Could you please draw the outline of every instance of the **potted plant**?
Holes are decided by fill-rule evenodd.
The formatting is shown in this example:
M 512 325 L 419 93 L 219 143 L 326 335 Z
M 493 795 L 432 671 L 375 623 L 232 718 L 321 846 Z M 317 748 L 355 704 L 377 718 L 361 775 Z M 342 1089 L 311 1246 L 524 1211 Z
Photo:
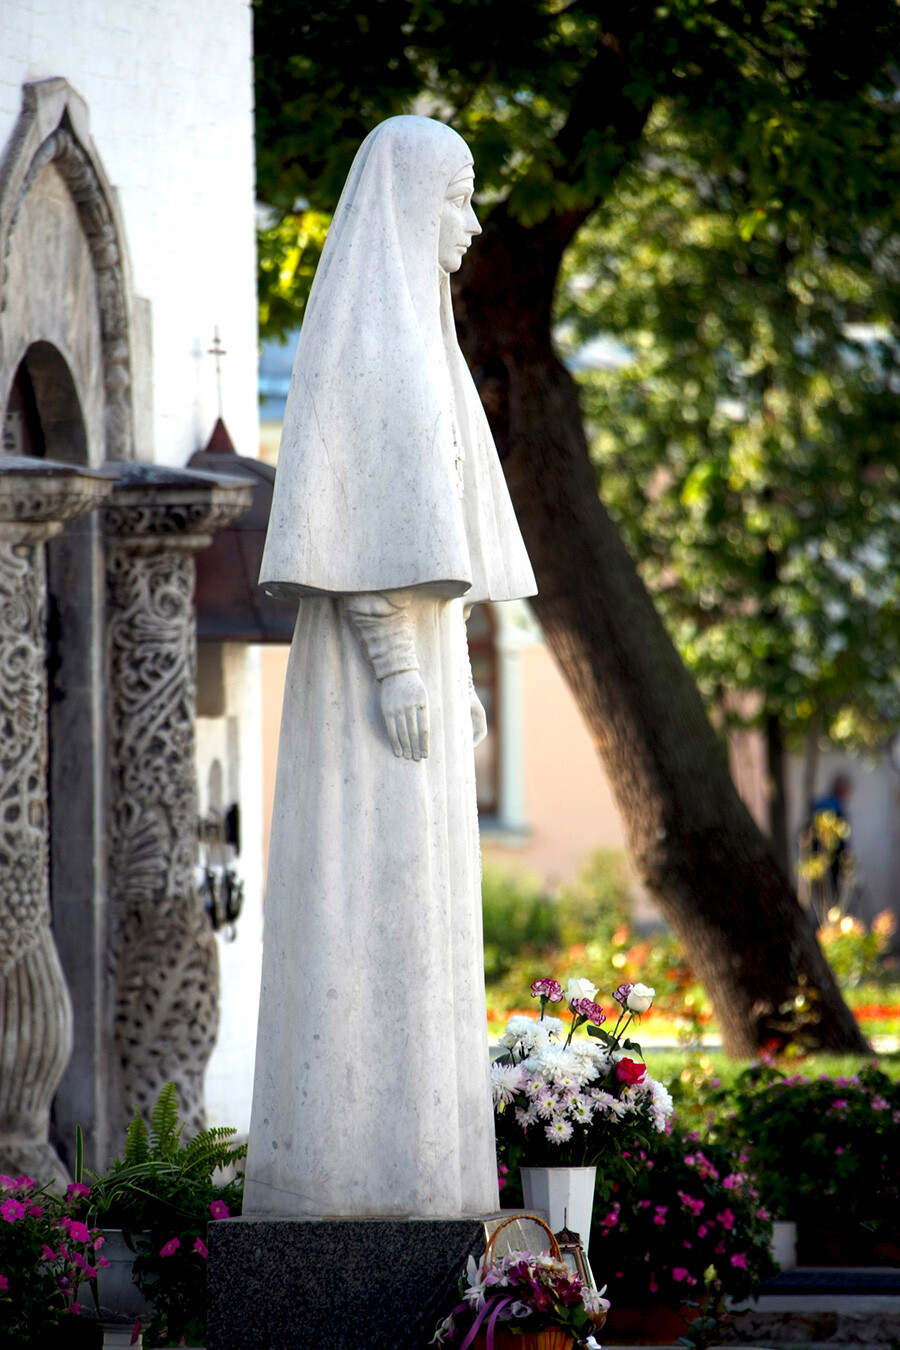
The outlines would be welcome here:
M 243 1178 L 216 1179 L 215 1173 L 232 1168 L 246 1154 L 246 1145 L 233 1146 L 234 1129 L 219 1127 L 206 1129 L 183 1144 L 183 1126 L 178 1119 L 177 1088 L 171 1083 L 165 1086 L 152 1110 L 149 1130 L 137 1115 L 128 1129 L 123 1157 L 112 1161 L 106 1174 L 95 1178 L 90 1190 L 90 1215 L 93 1223 L 115 1232 L 115 1241 L 133 1253 L 133 1281 L 152 1309 L 147 1331 L 154 1344 L 205 1343 L 205 1292 L 206 1230 L 209 1222 L 239 1212 Z M 102 1276 L 97 1287 L 97 1307 L 108 1306 Z
M 536 1215 L 528 1216 L 546 1228 L 550 1252 L 511 1251 L 496 1261 L 493 1254 L 497 1237 L 510 1220 L 494 1229 L 481 1262 L 470 1256 L 458 1283 L 461 1300 L 439 1324 L 431 1344 L 458 1346 L 462 1350 L 569 1350 L 577 1342 L 587 1341 L 603 1324 L 609 1304 L 602 1294 L 590 1289 L 560 1258 L 560 1250 L 552 1232 Z
M 108 1265 L 102 1232 L 85 1222 L 86 1186 L 71 1184 L 63 1198 L 49 1193 L 28 1176 L 0 1175 L 0 1340 L 5 1350 L 15 1350 L 19 1347 L 63 1343 L 77 1345 L 80 1307 L 78 1292 L 79 1282 L 93 1277 Z
M 770 1253 L 771 1221 L 752 1179 L 727 1147 L 686 1133 L 676 1125 L 648 1140 L 646 1147 L 622 1153 L 611 1205 L 597 1205 L 594 1216 L 594 1249 L 607 1271 L 614 1306 L 609 1328 L 650 1342 L 675 1340 L 691 1322 L 695 1331 L 719 1327 L 728 1301 L 742 1301 L 776 1269 Z
M 654 991 L 642 985 L 622 984 L 613 996 L 620 1008 L 612 1031 L 605 1031 L 606 1013 L 594 1000 L 598 990 L 586 979 L 570 979 L 566 998 L 572 1023 L 566 1028 L 560 1018 L 545 1015 L 548 1005 L 563 1002 L 563 990 L 557 981 L 545 977 L 532 985 L 532 996 L 540 999 L 540 1017 L 516 1016 L 510 1019 L 501 1042 L 502 1052 L 491 1067 L 499 1161 L 508 1168 L 521 1168 L 525 1206 L 547 1211 L 554 1231 L 565 1226 L 579 1233 L 587 1250 L 597 1161 L 604 1160 L 598 1194 L 609 1198 L 609 1163 L 633 1139 L 642 1140 L 647 1133 L 662 1130 L 673 1110 L 669 1092 L 648 1074 L 639 1045 L 625 1035 L 633 1021 L 651 1006 Z M 574 1035 L 583 1028 L 586 1036 Z
M 853 1076 L 808 1078 L 800 1074 L 789 1075 L 764 1060 L 744 1069 L 733 1087 L 713 1094 L 712 1102 L 717 1112 L 715 1128 L 718 1137 L 745 1152 L 764 1204 L 775 1216 L 798 1223 L 798 1257 L 802 1264 L 896 1263 L 900 1253 L 900 1159 L 896 1144 L 897 1126 L 900 1121 L 900 1085 L 872 1064 Z

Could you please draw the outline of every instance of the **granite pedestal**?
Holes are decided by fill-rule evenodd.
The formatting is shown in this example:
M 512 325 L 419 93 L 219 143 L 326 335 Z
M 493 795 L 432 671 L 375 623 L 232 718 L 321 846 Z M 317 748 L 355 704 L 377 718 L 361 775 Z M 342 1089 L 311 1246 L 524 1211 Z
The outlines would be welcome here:
M 251 1217 L 211 1223 L 208 1238 L 208 1350 L 352 1350 L 408 1350 L 428 1344 L 438 1319 L 455 1292 L 456 1279 L 469 1254 L 480 1255 L 485 1248 L 485 1225 L 481 1219 L 441 1220 L 386 1219 L 330 1220 L 255 1219 Z

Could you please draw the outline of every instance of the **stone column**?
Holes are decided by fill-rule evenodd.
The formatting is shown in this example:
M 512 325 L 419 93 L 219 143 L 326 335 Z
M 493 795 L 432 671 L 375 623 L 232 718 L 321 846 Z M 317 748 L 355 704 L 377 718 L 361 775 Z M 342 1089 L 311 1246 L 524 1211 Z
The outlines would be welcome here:
M 121 467 L 104 519 L 107 548 L 108 819 L 108 884 L 110 911 L 110 963 L 114 1024 L 114 1081 L 118 1080 L 119 1125 L 124 1130 L 135 1109 L 146 1116 L 165 1082 L 177 1082 L 183 1114 L 192 1132 L 203 1126 L 203 1074 L 216 1038 L 218 1011 L 218 962 L 212 927 L 198 897 L 195 879 L 197 822 L 194 744 L 196 645 L 193 553 L 209 544 L 212 534 L 238 517 L 250 505 L 252 489 L 246 481 L 218 479 L 207 473 L 132 464 Z
M 70 1055 L 72 1042 L 72 1007 L 50 928 L 47 777 L 47 706 L 44 542 L 60 531 L 64 522 L 98 506 L 111 487 L 104 476 L 56 462 L 0 456 L 0 1173 L 26 1173 L 48 1184 L 67 1181 L 66 1171 L 48 1141 L 49 1107 Z

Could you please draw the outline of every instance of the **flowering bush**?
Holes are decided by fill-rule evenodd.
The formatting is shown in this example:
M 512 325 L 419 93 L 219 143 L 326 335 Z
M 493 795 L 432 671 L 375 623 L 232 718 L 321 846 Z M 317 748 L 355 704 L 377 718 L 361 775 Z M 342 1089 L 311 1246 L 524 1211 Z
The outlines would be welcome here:
M 620 1148 L 631 1134 L 663 1129 L 673 1108 L 669 1094 L 632 1055 L 642 1055 L 639 1045 L 624 1036 L 633 1020 L 651 1005 L 654 991 L 642 985 L 622 984 L 613 996 L 620 1008 L 612 1032 L 602 1029 L 607 1016 L 595 999 L 597 988 L 586 979 L 570 979 L 566 999 L 572 1021 L 567 1030 L 560 1018 L 546 1015 L 547 1004 L 560 1004 L 565 996 L 557 981 L 545 977 L 532 984 L 532 996 L 540 999 L 540 1017 L 516 1016 L 510 1019 L 501 1042 L 504 1051 L 491 1067 L 497 1137 L 504 1166 L 586 1165 Z M 578 1029 L 585 1028 L 588 1036 L 573 1039 Z
M 720 1144 L 708 1143 L 675 1127 L 651 1137 L 646 1148 L 624 1153 L 618 1163 L 612 1203 L 595 1203 L 591 1254 L 608 1272 L 613 1305 L 643 1304 L 655 1298 L 673 1305 L 696 1304 L 705 1318 L 719 1316 L 726 1298 L 740 1300 L 748 1297 L 758 1282 L 775 1272 L 770 1253 L 771 1219 L 743 1163 Z
M 214 1173 L 245 1156 L 246 1146 L 232 1146 L 233 1129 L 209 1128 L 182 1145 L 175 1084 L 165 1085 L 152 1111 L 150 1132 L 138 1116 L 129 1126 L 123 1158 L 113 1160 L 105 1177 L 98 1178 L 91 1192 L 91 1213 L 109 1227 L 119 1227 L 140 1238 L 134 1268 L 135 1281 L 153 1307 L 153 1317 L 144 1337 L 150 1345 L 178 1345 L 183 1337 L 192 1345 L 206 1342 L 206 1235 L 208 1222 L 240 1211 L 243 1179 L 217 1180 Z
M 88 1226 L 84 1219 L 89 1188 L 79 1184 L 70 1184 L 64 1198 L 49 1194 L 28 1177 L 0 1175 L 0 1325 L 4 1350 L 11 1350 L 15 1347 L 62 1343 L 61 1328 L 72 1323 L 80 1311 L 77 1293 L 80 1282 L 96 1277 L 97 1270 L 109 1265 L 102 1251 L 104 1239 L 99 1230 Z
M 584 1286 L 580 1278 L 561 1261 L 547 1254 L 533 1254 L 528 1251 L 511 1251 L 494 1265 L 488 1253 L 478 1264 L 470 1255 L 465 1273 L 460 1277 L 459 1290 L 462 1300 L 439 1325 L 431 1344 L 449 1344 L 463 1341 L 483 1329 L 490 1350 L 495 1328 L 499 1325 L 508 1331 L 536 1333 L 549 1328 L 565 1329 L 578 1341 L 585 1339 L 604 1322 L 609 1303 L 602 1295 Z
M 713 1126 L 719 1138 L 745 1150 L 765 1205 L 778 1218 L 796 1220 L 803 1236 L 839 1226 L 850 1234 L 859 1252 L 867 1231 L 900 1248 L 900 1150 L 897 1145 L 900 1116 L 900 1085 L 871 1064 L 852 1077 L 807 1079 L 800 1074 L 789 1076 L 768 1063 L 757 1063 L 742 1072 L 733 1086 L 710 1095 L 718 1114 Z

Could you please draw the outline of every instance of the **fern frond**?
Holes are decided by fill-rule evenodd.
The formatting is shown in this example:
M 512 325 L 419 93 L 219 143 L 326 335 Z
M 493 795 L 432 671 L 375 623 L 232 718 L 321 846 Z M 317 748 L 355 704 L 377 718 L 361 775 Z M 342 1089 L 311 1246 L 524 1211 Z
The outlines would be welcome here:
M 151 1112 L 150 1129 L 151 1157 L 172 1161 L 176 1155 L 182 1127 L 178 1125 L 178 1099 L 177 1088 L 174 1082 L 168 1082 L 161 1090 L 158 1098 Z
M 135 1116 L 127 1130 L 123 1160 L 124 1166 L 132 1166 L 144 1163 L 149 1159 L 150 1155 L 146 1126 L 140 1116 Z

